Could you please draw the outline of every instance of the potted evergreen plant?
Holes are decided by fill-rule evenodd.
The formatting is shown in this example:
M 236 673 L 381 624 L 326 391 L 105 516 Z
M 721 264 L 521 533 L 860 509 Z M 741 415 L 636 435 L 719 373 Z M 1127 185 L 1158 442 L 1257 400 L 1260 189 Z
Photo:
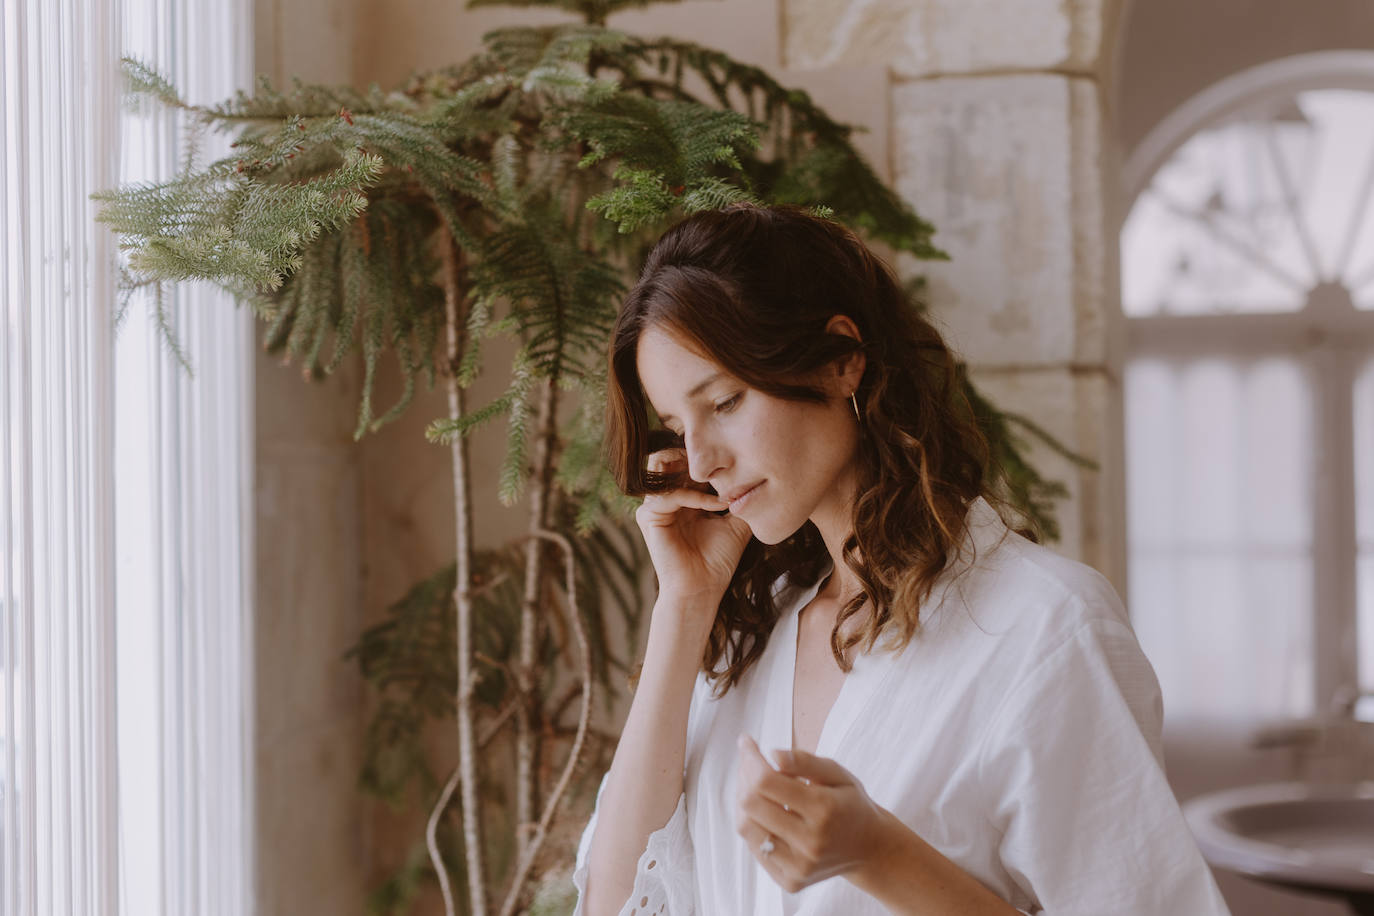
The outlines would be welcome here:
M 877 177 L 850 143 L 852 130 L 761 70 L 687 41 L 641 38 L 606 27 L 607 16 L 637 0 L 526 0 L 516 5 L 557 7 L 578 14 L 581 23 L 493 30 L 476 56 L 387 92 L 300 84 L 284 90 L 266 84 L 213 107 L 188 105 L 165 79 L 136 61 L 125 62 L 132 89 L 183 111 L 197 124 L 234 133 L 233 156 L 186 168 L 170 181 L 105 192 L 101 217 L 120 237 L 130 287 L 202 279 L 235 292 L 264 321 L 264 347 L 299 361 L 308 380 L 324 379 L 360 350 L 364 369 L 357 438 L 404 412 L 417 384 L 445 386 L 449 413 L 429 424 L 428 436 L 451 449 L 457 556 L 392 606 L 387 621 L 366 631 L 351 653 L 377 693 L 362 786 L 396 804 L 416 790 L 430 814 L 423 851 L 374 896 L 374 910 L 405 911 L 426 874 L 437 877 L 447 912 L 484 916 L 492 907 L 491 879 L 501 882 L 501 916 L 559 904 L 533 898 L 543 863 L 568 862 L 572 850 L 545 846 L 572 784 L 595 784 L 601 773 L 584 761 L 614 737 L 591 738 L 592 692 L 617 689 L 608 632 L 637 624 L 644 556 L 600 456 L 606 339 L 621 296 L 653 238 L 680 215 L 745 199 L 817 206 L 889 249 L 923 259 L 944 258 L 931 242 L 933 231 Z M 1014 503 L 1053 538 L 1052 501 L 1065 492 L 1026 463 L 1019 430 L 1054 442 L 1026 419 L 996 411 L 963 378 L 970 400 L 985 425 Z M 473 486 L 494 484 L 506 503 L 525 502 L 529 518 L 525 537 L 500 549 L 476 550 L 470 508 Z M 496 481 L 473 481 L 467 453 L 468 433 L 498 418 L 507 423 L 506 455 Z M 486 796 L 480 748 L 510 729 L 516 758 L 508 805 Z M 457 723 L 458 759 L 443 782 L 434 776 L 419 739 L 436 718 Z M 399 401 L 380 413 L 371 399 L 383 355 L 393 355 L 405 382 Z M 502 373 L 509 383 L 497 399 L 473 408 L 464 395 L 479 371 Z M 483 366 L 482 341 L 500 334 L 517 342 L 509 366 Z M 497 806 L 510 826 L 499 837 L 483 836 L 482 813 Z M 921 308 L 919 277 L 912 284 L 912 308 Z

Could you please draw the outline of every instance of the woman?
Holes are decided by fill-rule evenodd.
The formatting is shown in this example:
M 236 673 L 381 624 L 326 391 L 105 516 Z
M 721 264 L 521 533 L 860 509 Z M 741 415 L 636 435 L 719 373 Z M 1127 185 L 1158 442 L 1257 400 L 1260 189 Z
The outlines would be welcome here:
M 625 728 L 577 856 L 578 913 L 728 916 L 811 914 L 1141 914 L 1209 916 L 1227 911 L 1170 794 L 1160 759 L 1160 690 L 1117 597 L 1103 577 L 1008 530 L 994 508 L 987 446 L 956 383 L 954 359 L 933 328 L 909 309 L 889 269 L 844 228 L 796 209 L 745 206 L 690 216 L 660 239 L 625 303 L 612 337 L 607 433 L 613 470 L 624 492 L 645 497 L 637 515 L 659 583 L 644 660 Z

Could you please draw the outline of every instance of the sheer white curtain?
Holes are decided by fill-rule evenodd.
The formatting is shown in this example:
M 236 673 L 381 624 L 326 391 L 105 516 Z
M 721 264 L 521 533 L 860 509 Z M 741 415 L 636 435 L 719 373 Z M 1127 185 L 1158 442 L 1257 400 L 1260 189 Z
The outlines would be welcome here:
M 246 311 L 205 290 L 169 291 L 170 315 L 196 375 L 186 376 L 159 341 L 144 299 L 133 298 L 120 332 L 114 330 L 116 271 L 112 239 L 95 222 L 90 193 L 124 181 L 164 178 L 180 161 L 178 126 L 167 117 L 122 111 L 117 58 L 132 53 L 164 71 L 194 100 L 216 100 L 247 84 L 249 23 L 246 0 L 204 4 L 181 0 L 5 0 L 0 21 L 0 289 L 4 290 L 0 349 L 0 868 L 0 914 L 244 914 L 252 909 L 250 665 L 251 323 Z
M 116 110 L 91 101 L 105 96 L 117 42 L 110 8 L 62 0 L 6 0 L 2 21 L 0 144 L 0 264 L 4 287 L 4 345 L 0 349 L 0 419 L 5 445 L 0 461 L 0 657 L 3 661 L 0 721 L 0 790 L 3 794 L 3 909 L 6 914 L 113 913 L 116 902 L 116 793 L 114 665 L 113 468 L 109 461 L 112 434 L 111 274 L 108 241 L 92 224 L 87 194 L 114 179 L 113 160 L 91 152 L 112 149 L 117 133 Z

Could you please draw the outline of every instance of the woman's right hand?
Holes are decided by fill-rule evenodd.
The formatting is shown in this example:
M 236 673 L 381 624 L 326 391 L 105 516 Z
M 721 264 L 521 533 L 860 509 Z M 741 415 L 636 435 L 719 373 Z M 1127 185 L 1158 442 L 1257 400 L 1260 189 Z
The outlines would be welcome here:
M 714 493 L 688 486 L 664 493 L 647 495 L 635 514 L 644 538 L 659 581 L 660 596 L 671 594 L 684 598 L 707 598 L 713 610 L 728 587 L 751 535 L 748 524 L 732 514 L 716 515 L 727 508 L 729 503 Z M 668 473 L 686 470 L 686 451 L 681 448 L 670 448 L 650 453 L 647 464 L 648 470 Z

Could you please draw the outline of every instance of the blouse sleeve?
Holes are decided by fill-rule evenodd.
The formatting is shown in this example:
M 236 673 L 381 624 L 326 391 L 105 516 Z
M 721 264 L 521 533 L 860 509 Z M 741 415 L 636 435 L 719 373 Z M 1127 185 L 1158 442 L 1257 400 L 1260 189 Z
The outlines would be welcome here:
M 978 753 L 979 780 L 989 799 L 989 817 L 1001 836 L 999 851 L 1003 867 L 1047 916 L 1085 916 L 1113 912 L 1145 916 L 1225 916 L 1229 913 L 1167 782 L 1162 761 L 1162 704 L 1158 683 L 1130 628 L 1117 619 L 1090 619 L 1027 672 L 993 718 Z
M 632 894 L 619 912 L 619 916 L 691 916 L 694 912 L 694 854 L 687 826 L 685 795 L 680 795 L 675 809 L 665 826 L 650 834 L 645 850 L 638 859 Z M 607 780 L 604 775 L 597 796 L 597 804 L 580 840 L 573 878 L 578 897 L 573 916 L 584 916 L 584 898 L 588 873 L 587 858 L 600 807 L 600 799 Z

